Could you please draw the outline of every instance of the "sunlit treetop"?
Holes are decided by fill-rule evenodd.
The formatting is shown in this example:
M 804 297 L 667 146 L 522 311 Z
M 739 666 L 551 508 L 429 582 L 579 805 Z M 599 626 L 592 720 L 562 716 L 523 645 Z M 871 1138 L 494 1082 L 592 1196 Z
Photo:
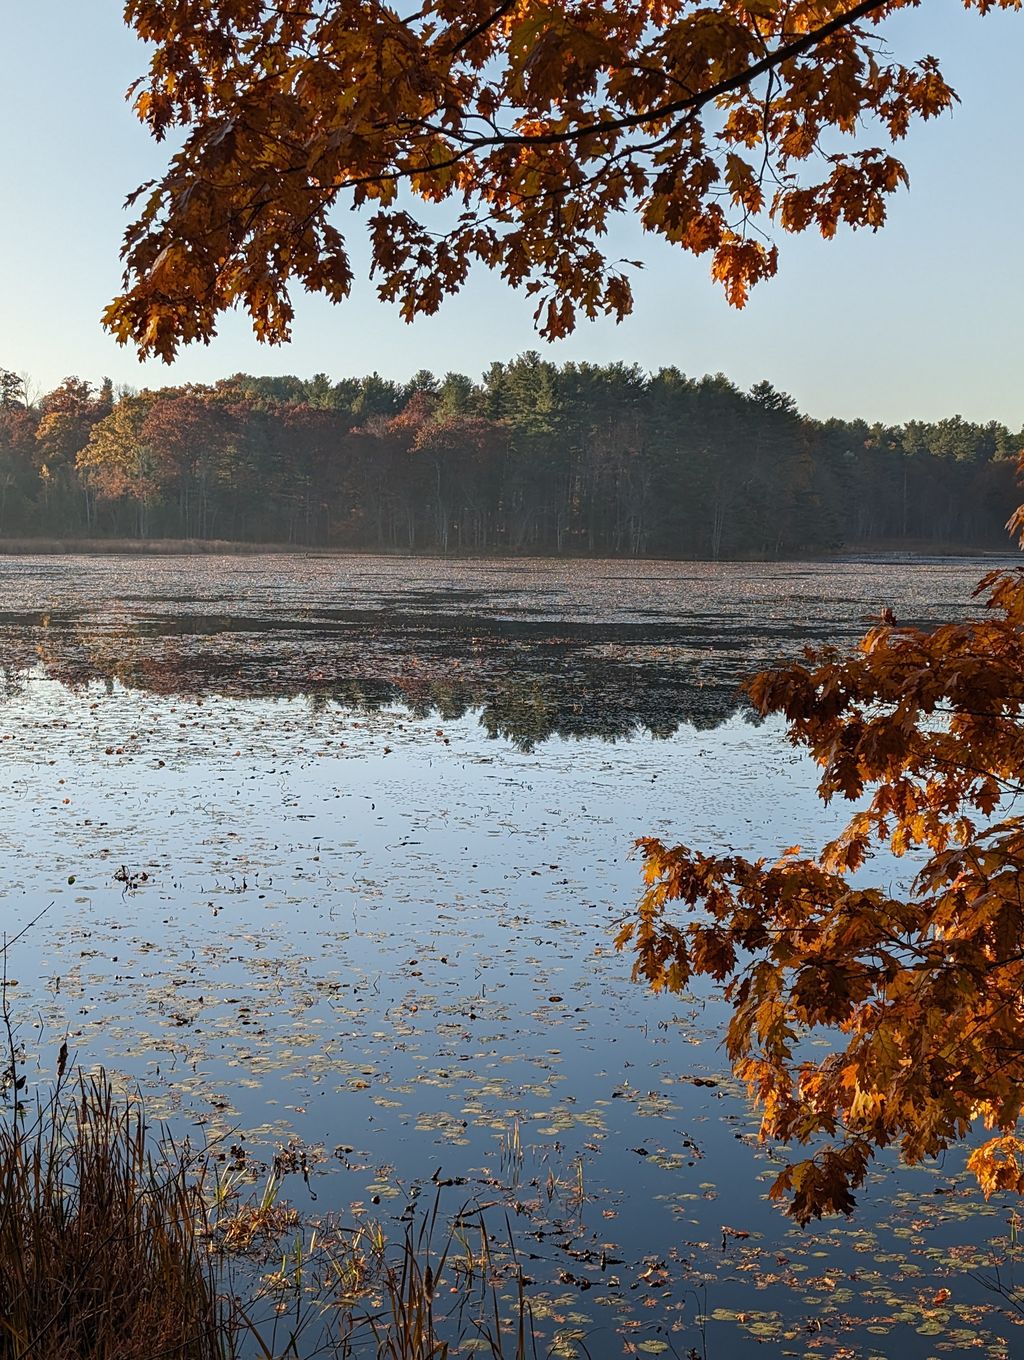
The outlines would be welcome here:
M 366 0 L 126 0 L 125 19 L 153 48 L 149 74 L 130 91 L 136 112 L 158 140 L 177 127 L 184 139 L 162 178 L 136 191 L 141 214 L 126 234 L 124 292 L 105 312 L 105 324 L 121 342 L 170 361 L 179 344 L 212 338 L 220 312 L 243 305 L 260 340 L 280 343 L 289 337 L 293 283 L 343 301 L 354 281 L 349 249 L 333 210 L 362 207 L 379 294 L 411 321 L 461 288 L 476 260 L 536 297 L 538 327 L 550 339 L 570 332 L 580 315 L 627 315 L 632 304 L 627 262 L 608 253 L 607 232 L 616 213 L 635 214 L 646 230 L 703 257 L 733 305 L 742 306 L 752 285 L 778 269 L 773 232 L 883 225 L 888 197 L 908 179 L 892 148 L 913 122 L 949 110 L 956 97 L 930 55 L 905 65 L 886 52 L 882 22 L 917 0 L 715 0 L 702 6 L 680 0 L 431 0 L 399 9 Z M 1022 0 L 964 0 L 970 9 L 1019 8 Z

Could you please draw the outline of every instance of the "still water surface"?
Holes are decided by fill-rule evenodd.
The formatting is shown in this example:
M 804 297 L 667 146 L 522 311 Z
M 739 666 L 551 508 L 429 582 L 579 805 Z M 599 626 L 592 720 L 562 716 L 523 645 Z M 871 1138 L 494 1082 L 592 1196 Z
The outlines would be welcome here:
M 305 1158 L 308 1175 L 288 1174 L 283 1193 L 305 1213 L 378 1214 L 393 1233 L 411 1196 L 448 1180 L 451 1209 L 472 1198 L 509 1223 L 526 1258 L 540 1354 L 647 1354 L 900 1356 L 1013 1355 L 1019 1316 L 985 1285 L 1005 1253 L 1009 1205 L 979 1200 L 963 1176 L 961 1155 L 912 1172 L 881 1164 L 852 1220 L 801 1232 L 764 1195 L 778 1164 L 729 1074 L 717 1040 L 724 1012 L 714 999 L 648 997 L 609 941 L 639 892 L 633 839 L 651 832 L 718 851 L 774 854 L 789 844 L 820 845 L 843 817 L 813 800 L 813 770 L 774 723 L 754 724 L 737 690 L 743 675 L 812 643 L 851 641 L 881 606 L 925 625 L 963 614 L 982 564 L 446 563 L 368 558 L 38 558 L 0 560 L 5 806 L 2 865 L 5 930 L 12 933 L 53 902 L 11 957 L 23 1037 L 44 1079 L 66 1030 L 79 1063 L 125 1073 L 177 1130 L 225 1140 L 265 1165 L 284 1148 Z

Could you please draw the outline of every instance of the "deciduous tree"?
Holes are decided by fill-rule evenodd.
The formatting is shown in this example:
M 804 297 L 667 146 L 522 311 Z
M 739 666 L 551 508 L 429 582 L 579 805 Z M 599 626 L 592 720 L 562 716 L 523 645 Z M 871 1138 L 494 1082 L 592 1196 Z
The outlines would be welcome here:
M 537 297 L 537 322 L 546 337 L 564 336 L 581 316 L 625 315 L 633 305 L 626 267 L 604 243 L 612 218 L 635 213 L 646 231 L 704 257 L 732 303 L 742 307 L 751 285 L 777 271 L 777 250 L 766 231 L 816 228 L 831 238 L 841 223 L 874 229 L 884 223 L 888 199 L 908 178 L 892 148 L 914 121 L 947 111 L 956 99 L 933 57 L 895 61 L 881 43 L 881 21 L 917 0 L 717 0 L 701 6 L 672 0 L 428 0 L 407 17 L 381 0 L 311 5 L 305 0 L 126 0 L 125 18 L 153 49 L 149 75 L 133 89 L 135 111 L 158 140 L 180 127 L 184 141 L 161 178 L 138 189 L 140 216 L 124 238 L 125 292 L 106 310 L 105 323 L 120 341 L 170 360 L 181 343 L 211 339 L 222 311 L 240 304 L 261 340 L 283 341 L 291 332 L 293 283 L 342 301 L 353 287 L 350 247 L 330 214 L 339 203 L 364 208 L 377 291 L 407 318 L 434 312 L 480 262 Z M 1022 0 L 964 0 L 970 8 L 1019 7 Z
M 111 385 L 108 379 L 97 392 L 90 383 L 71 375 L 40 401 L 40 416 L 36 429 L 36 460 L 47 513 L 63 524 L 70 520 L 81 491 L 87 527 L 92 522 L 92 506 L 88 488 L 75 485 L 76 460 L 86 445 L 93 427 L 112 412 L 113 395 Z
M 635 975 L 656 990 L 681 991 L 699 975 L 717 982 L 733 1008 L 725 1044 L 734 1068 L 761 1109 L 764 1138 L 811 1146 L 810 1155 L 782 1171 L 771 1189 L 800 1221 L 828 1212 L 848 1211 L 877 1151 L 893 1144 L 911 1164 L 936 1156 L 980 1125 L 991 1132 L 971 1153 L 968 1164 L 986 1195 L 1000 1188 L 1024 1193 L 1024 822 L 1013 803 L 1024 791 L 1024 576 L 998 571 L 982 581 L 986 616 L 925 632 L 887 619 L 869 631 L 851 657 L 826 649 L 752 681 L 750 694 L 760 713 L 783 715 L 793 744 L 807 749 L 822 769 L 818 792 L 825 803 L 838 796 L 859 805 L 842 833 L 810 858 L 794 846 L 773 863 L 643 840 L 647 892 L 617 941 L 636 950 Z M 878 851 L 914 855 L 916 868 L 904 895 L 860 883 L 851 877 Z M 824 1057 L 806 1040 L 825 1035 Z M 1012 523 L 1024 528 L 1024 507 Z
M 91 431 L 88 442 L 77 456 L 77 468 L 86 474 L 86 482 L 102 500 L 127 498 L 135 504 L 137 534 L 141 538 L 147 537 L 150 508 L 173 475 L 173 469 L 162 465 L 145 430 L 153 401 L 151 394 L 122 398 L 107 417 L 97 422 Z
M 233 423 L 222 405 L 209 400 L 202 390 L 186 391 L 158 395 L 149 406 L 139 433 L 140 441 L 147 449 L 163 490 L 177 493 L 182 527 L 186 537 L 202 538 L 208 536 L 211 525 L 211 485 L 216 475 L 215 470 L 233 436 Z

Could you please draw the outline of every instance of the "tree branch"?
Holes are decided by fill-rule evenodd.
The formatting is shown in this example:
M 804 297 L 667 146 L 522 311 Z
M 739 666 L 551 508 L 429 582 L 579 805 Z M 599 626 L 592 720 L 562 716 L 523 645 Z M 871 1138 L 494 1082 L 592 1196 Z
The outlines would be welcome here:
M 514 7 L 516 0 L 504 0 L 492 13 L 465 34 L 451 50 L 451 56 L 456 56 L 480 36 L 509 11 Z
M 459 152 L 445 160 L 350 178 L 325 188 L 332 193 L 367 184 L 394 181 L 451 168 L 459 164 L 468 156 L 491 147 L 508 146 L 560 145 L 607 133 L 639 127 L 676 114 L 692 114 L 724 95 L 732 92 L 812 49 L 829 37 L 873 13 L 887 8 L 891 0 L 862 0 L 848 12 L 772 51 L 755 63 L 701 91 L 647 110 L 557 132 L 528 134 L 524 133 L 500 133 L 489 137 L 467 138 Z

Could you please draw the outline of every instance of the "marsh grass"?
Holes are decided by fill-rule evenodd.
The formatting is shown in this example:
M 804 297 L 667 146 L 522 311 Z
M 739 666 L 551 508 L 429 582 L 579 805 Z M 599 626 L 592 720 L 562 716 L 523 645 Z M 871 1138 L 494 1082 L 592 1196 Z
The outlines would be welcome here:
M 450 1220 L 443 1212 L 439 1191 L 427 1207 L 411 1202 L 403 1215 L 404 1236 L 390 1241 L 378 1221 L 365 1217 L 354 1226 L 339 1227 L 326 1220 L 307 1238 L 299 1231 L 278 1259 L 280 1267 L 265 1275 L 246 1306 L 246 1318 L 260 1319 L 251 1336 L 260 1360 L 330 1356 L 338 1360 L 450 1360 L 470 1354 L 495 1360 L 538 1360 L 533 1320 L 511 1234 L 505 1242 L 490 1235 L 483 1211 L 467 1204 Z M 225 1222 L 232 1226 L 261 1211 L 255 1200 Z M 273 1233 L 247 1238 L 249 1251 L 264 1252 Z
M 385 1250 L 381 1262 L 382 1308 L 367 1319 L 376 1344 L 377 1360 L 443 1360 L 470 1352 L 497 1360 L 536 1360 L 536 1345 L 531 1313 L 525 1296 L 524 1281 L 511 1236 L 499 1260 L 481 1210 L 464 1210 L 442 1231 L 439 1196 L 415 1223 L 407 1224 L 404 1239 L 393 1254 Z M 510 1315 L 507 1301 L 503 1309 L 499 1286 L 512 1282 L 516 1297 Z
M 403 1239 L 392 1243 L 372 1219 L 346 1229 L 314 1230 L 307 1241 L 296 1211 L 279 1199 L 276 1177 L 243 1204 L 232 1183 L 212 1172 L 208 1163 L 153 1132 L 139 1103 L 115 1094 L 106 1076 L 77 1075 L 31 1107 L 15 1103 L 0 1123 L 0 1360 L 282 1360 L 324 1356 L 408 1360 L 442 1360 L 472 1351 L 499 1360 L 525 1360 L 535 1354 L 532 1323 L 513 1243 L 496 1249 L 480 1211 L 465 1208 L 448 1222 L 438 1197 L 422 1212 L 411 1205 Z M 229 1266 L 240 1262 L 250 1285 L 244 1307 L 225 1286 Z M 287 1235 L 294 1234 L 277 1270 L 265 1275 L 260 1268 Z
M 62 555 L 69 554 L 152 556 L 156 555 L 193 556 L 227 555 L 246 556 L 268 554 L 308 554 L 310 550 L 300 546 L 276 543 L 255 543 L 226 540 L 107 538 L 65 538 L 41 537 L 0 537 L 0 556 Z
M 115 1095 L 106 1077 L 78 1077 L 76 1086 L 61 1084 L 32 1110 L 18 1107 L 0 1123 L 0 1360 L 231 1360 L 238 1328 L 233 1303 L 220 1291 L 216 1266 L 206 1248 L 206 1206 L 195 1168 L 172 1148 L 152 1137 L 141 1108 Z

